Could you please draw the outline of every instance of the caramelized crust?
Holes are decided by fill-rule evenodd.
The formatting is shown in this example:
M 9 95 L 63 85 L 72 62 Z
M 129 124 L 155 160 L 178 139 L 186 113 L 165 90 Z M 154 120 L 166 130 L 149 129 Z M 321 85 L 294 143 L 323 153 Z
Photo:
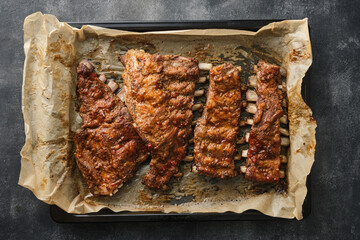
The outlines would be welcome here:
M 76 150 L 75 155 L 78 166 L 91 191 L 95 195 L 110 195 L 125 182 L 134 175 L 134 173 L 141 162 L 145 161 L 148 155 L 146 147 L 141 139 L 136 132 L 132 125 L 132 119 L 126 107 L 107 85 L 99 80 L 97 74 L 92 71 L 92 67 L 90 63 L 83 60 L 79 65 L 77 69 L 78 77 L 78 82 L 77 86 L 78 98 L 81 104 L 79 113 L 83 119 L 82 130 L 75 135 Z
M 195 82 L 199 76 L 198 62 L 194 59 L 170 55 L 163 56 L 159 54 L 152 55 L 140 50 L 130 50 L 120 59 L 125 66 L 125 70 L 123 74 L 124 83 L 123 87 L 125 102 L 134 121 L 134 125 L 137 131 L 150 149 L 152 158 L 150 165 L 150 169 L 143 179 L 143 183 L 151 189 L 166 189 L 166 184 L 174 174 L 178 172 L 178 165 L 186 153 L 187 142 L 187 138 L 191 130 L 191 124 L 193 116 L 191 109 L 193 105 Z
M 256 103 L 257 109 L 254 118 L 254 123 L 251 130 L 249 138 L 249 146 L 247 164 L 247 168 L 245 177 L 248 179 L 261 182 L 278 182 L 280 175 L 279 167 L 281 162 L 280 158 L 281 142 L 279 129 L 280 125 L 280 119 L 284 113 L 281 104 L 282 98 L 282 94 L 277 86 L 281 81 L 280 74 L 280 70 L 278 66 L 260 60 L 256 68 L 256 76 L 257 80 L 256 89 L 258 95 L 258 99 Z
M 219 66 L 213 67 L 210 72 L 210 85 L 208 91 L 207 102 L 203 113 L 195 129 L 195 146 L 194 151 L 196 167 L 200 174 L 221 178 L 232 177 L 236 175 L 234 168 L 234 156 L 236 143 L 236 139 L 239 129 L 239 120 L 241 108 L 241 88 L 239 74 L 238 70 L 231 64 L 226 63 Z

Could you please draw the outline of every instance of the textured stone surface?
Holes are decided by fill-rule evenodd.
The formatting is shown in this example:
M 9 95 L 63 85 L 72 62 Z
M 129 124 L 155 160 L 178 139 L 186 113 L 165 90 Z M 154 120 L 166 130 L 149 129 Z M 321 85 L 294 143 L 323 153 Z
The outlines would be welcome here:
M 360 1 L 312 1 L 308 0 L 276 1 L 270 2 L 265 0 L 247 1 L 150 1 L 136 0 L 120 1 L 80 0 L 72 3 L 63 0 L 53 1 L 1 1 L 0 6 L 0 127 L 1 195 L 0 208 L 0 239 L 59 239 L 98 238 L 113 239 L 117 238 L 132 239 L 185 239 L 189 238 L 212 239 L 228 239 L 241 237 L 255 239 L 333 239 L 360 239 L 360 234 L 360 171 L 360 130 L 359 126 L 360 85 L 359 81 L 360 27 Z M 54 14 L 62 21 L 148 20 L 255 19 L 294 19 L 309 17 L 314 59 L 310 74 L 311 80 L 310 84 L 311 92 L 310 105 L 318 122 L 316 160 L 312 172 L 312 214 L 302 221 L 284 221 L 278 220 L 263 222 L 237 221 L 229 222 L 161 222 L 106 224 L 57 224 L 50 219 L 49 206 L 36 199 L 30 191 L 17 185 L 20 168 L 20 150 L 24 142 L 24 133 L 21 109 L 21 96 L 22 70 L 24 57 L 22 24 L 25 16 L 37 11 Z

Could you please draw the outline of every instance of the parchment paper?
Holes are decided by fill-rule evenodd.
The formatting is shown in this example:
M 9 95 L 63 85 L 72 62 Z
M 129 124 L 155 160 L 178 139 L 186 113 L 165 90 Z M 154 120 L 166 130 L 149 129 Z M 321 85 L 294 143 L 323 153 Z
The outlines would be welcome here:
M 59 22 L 55 16 L 38 12 L 26 17 L 24 24 L 24 42 L 25 58 L 22 94 L 22 109 L 24 117 L 26 141 L 21 153 L 21 168 L 19 184 L 31 190 L 37 198 L 49 204 L 55 204 L 69 213 L 84 213 L 95 212 L 105 207 L 117 212 L 126 211 L 197 212 L 224 212 L 229 211 L 240 213 L 249 209 L 256 209 L 267 215 L 286 218 L 302 219 L 302 205 L 307 192 L 306 179 L 314 162 L 316 121 L 312 118 L 312 112 L 302 99 L 301 90 L 302 79 L 312 62 L 312 55 L 307 20 L 292 20 L 269 24 L 256 32 L 220 29 L 174 31 L 143 33 L 138 33 L 107 29 L 91 26 L 85 26 L 81 29 L 74 28 L 65 23 Z M 242 65 L 242 81 L 250 74 L 250 63 L 255 63 L 260 58 L 269 58 L 281 65 L 286 71 L 290 141 L 286 174 L 287 180 L 287 192 L 283 193 L 273 190 L 260 194 L 248 190 L 252 185 L 241 176 L 227 180 L 214 180 L 190 172 L 190 164 L 182 164 L 179 169 L 185 174 L 180 181 L 172 180 L 171 191 L 163 194 L 149 191 L 141 183 L 141 179 L 148 168 L 148 163 L 143 164 L 133 179 L 127 183 L 112 197 L 95 197 L 91 195 L 75 164 L 73 136 L 80 128 L 82 120 L 76 111 L 76 66 L 83 57 L 92 60 L 97 69 L 118 80 L 118 73 L 122 67 L 117 57 L 130 48 L 142 48 L 152 53 L 173 54 L 195 57 L 201 61 L 217 64 L 227 60 Z

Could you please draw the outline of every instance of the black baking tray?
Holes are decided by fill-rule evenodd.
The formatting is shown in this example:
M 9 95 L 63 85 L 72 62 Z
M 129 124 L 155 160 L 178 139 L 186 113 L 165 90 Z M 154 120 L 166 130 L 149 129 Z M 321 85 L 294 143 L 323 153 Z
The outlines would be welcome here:
M 75 223 L 98 222 L 117 222 L 160 221 L 215 221 L 238 220 L 273 220 L 277 219 L 286 220 L 286 219 L 267 216 L 256 210 L 249 210 L 242 213 L 224 212 L 226 213 L 172 213 L 150 212 L 133 212 L 125 211 L 116 213 L 108 209 L 103 209 L 96 213 L 82 214 L 71 214 L 67 213 L 55 205 L 50 205 L 50 215 L 55 222 L 62 223 Z M 70 26 L 80 28 L 84 25 L 92 25 L 102 27 L 136 32 L 159 31 L 195 29 L 207 29 L 212 28 L 233 29 L 255 31 L 272 22 L 280 21 L 284 19 L 270 20 L 226 20 L 204 21 L 143 21 L 121 22 L 69 22 Z M 308 192 L 303 205 L 303 217 L 305 218 L 309 216 L 311 212 L 311 176 L 309 175 L 306 182 Z M 308 105 L 310 98 L 309 84 L 311 67 L 303 80 L 302 91 L 303 98 Z

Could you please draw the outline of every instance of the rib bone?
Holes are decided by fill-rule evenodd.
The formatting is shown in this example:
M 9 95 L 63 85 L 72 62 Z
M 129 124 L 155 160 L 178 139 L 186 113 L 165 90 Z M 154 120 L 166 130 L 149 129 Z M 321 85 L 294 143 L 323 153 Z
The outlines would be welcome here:
M 210 71 L 211 67 L 212 69 L 212 64 L 210 63 L 199 63 L 199 69 L 205 71 Z
M 207 81 L 207 77 L 200 77 L 198 81 L 198 83 L 205 83 Z
M 247 158 L 247 156 L 248 150 L 243 150 L 241 154 L 241 155 L 243 158 Z
M 119 92 L 117 95 L 120 99 L 123 103 L 124 102 L 124 98 L 123 93 L 124 92 L 120 91 Z
M 253 103 L 249 103 L 248 105 L 247 103 L 246 112 L 253 114 L 255 114 L 257 109 L 256 106 L 257 105 Z
M 106 78 L 104 74 L 100 74 L 99 76 L 99 80 L 103 82 L 106 82 Z
M 258 98 L 256 91 L 252 90 L 248 90 L 246 93 L 246 100 L 250 102 L 255 102 L 259 99 Z
M 115 92 L 118 87 L 119 87 L 117 83 L 113 80 L 110 80 L 108 83 L 108 85 L 111 89 L 112 92 Z
M 251 132 L 246 132 L 245 135 L 245 141 L 248 142 L 249 141 L 250 133 Z
M 256 80 L 257 82 L 256 77 L 256 75 L 251 75 L 248 80 L 249 82 L 249 86 L 255 88 L 256 86 Z
M 234 160 L 237 161 L 241 160 L 241 156 L 240 155 L 236 155 L 235 157 L 234 155 Z
M 284 68 L 286 67 L 281 66 L 280 69 L 280 75 L 284 77 L 286 77 L 287 73 L 286 69 Z
M 84 64 L 89 70 L 91 73 L 94 69 L 94 66 L 87 60 L 86 59 L 82 60 L 79 64 L 79 65 Z
M 192 108 L 192 111 L 196 111 L 202 109 L 203 107 L 204 106 L 200 103 L 196 104 L 194 104 Z
M 287 115 L 284 114 L 280 119 L 280 122 L 284 124 L 288 124 L 288 120 Z
M 249 118 L 247 118 L 245 122 L 247 125 L 253 125 L 254 122 L 253 119 Z
M 192 162 L 194 158 L 193 156 L 185 156 L 185 159 L 184 157 L 183 161 L 188 162 Z
M 204 89 L 199 89 L 201 90 L 196 90 L 194 94 L 195 97 L 198 97 L 204 95 L 205 92 Z
M 290 145 L 290 141 L 288 137 L 281 137 L 281 146 L 289 146 Z
M 101 68 L 101 70 L 114 71 L 124 71 L 125 69 L 125 67 L 124 66 L 110 65 L 103 65 Z
M 289 131 L 286 129 L 281 127 L 279 128 L 280 134 L 287 136 L 289 136 Z

